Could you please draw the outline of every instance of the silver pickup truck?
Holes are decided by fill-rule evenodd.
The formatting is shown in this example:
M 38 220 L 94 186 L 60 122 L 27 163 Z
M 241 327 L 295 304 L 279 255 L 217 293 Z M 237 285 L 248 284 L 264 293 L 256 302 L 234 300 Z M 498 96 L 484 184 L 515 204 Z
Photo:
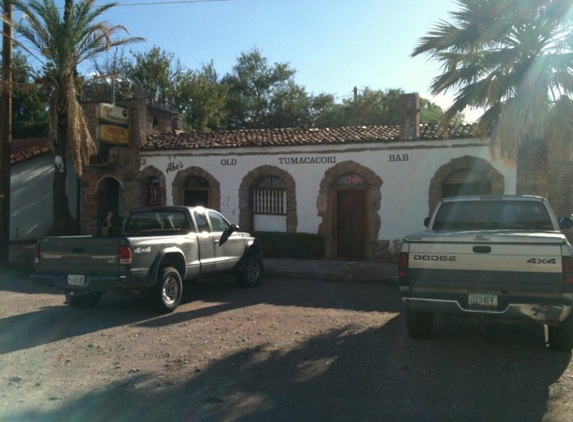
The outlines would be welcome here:
M 570 351 L 573 347 L 573 251 L 561 229 L 571 229 L 573 222 L 569 217 L 557 219 L 547 200 L 540 196 L 471 196 L 446 198 L 440 201 L 431 217 L 425 220 L 428 231 L 405 236 L 399 258 L 399 281 L 408 334 L 413 338 L 426 338 L 432 335 L 434 314 L 453 314 L 477 317 L 489 321 L 505 322 L 528 321 L 548 325 L 548 343 L 552 349 Z
M 201 207 L 168 206 L 141 209 L 131 212 L 124 223 L 122 236 L 64 236 L 44 237 L 38 241 L 35 256 L 35 272 L 31 277 L 35 283 L 57 287 L 64 292 L 69 305 L 76 308 L 89 308 L 96 305 L 104 292 L 113 290 L 146 294 L 149 305 L 155 311 L 163 314 L 173 312 L 181 301 L 184 280 L 191 280 L 217 273 L 234 273 L 240 287 L 256 287 L 263 276 L 262 245 L 258 240 L 240 230 L 217 211 Z

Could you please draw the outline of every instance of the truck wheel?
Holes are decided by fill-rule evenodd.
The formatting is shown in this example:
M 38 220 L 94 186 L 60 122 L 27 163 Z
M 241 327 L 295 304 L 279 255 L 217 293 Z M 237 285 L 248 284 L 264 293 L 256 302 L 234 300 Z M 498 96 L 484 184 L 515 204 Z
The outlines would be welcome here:
M 66 292 L 66 302 L 72 307 L 78 309 L 86 309 L 91 308 L 97 305 L 101 298 L 102 294 L 101 292 L 89 292 L 79 295 L 73 295 L 69 292 Z
M 432 337 L 433 332 L 433 328 L 434 314 L 430 312 L 421 312 L 417 311 L 406 310 L 405 315 L 407 330 L 409 337 L 415 339 L 423 339 Z
M 260 283 L 263 276 L 263 265 L 261 257 L 257 254 L 250 254 L 244 266 L 236 275 L 236 279 L 239 286 L 245 288 L 250 288 L 257 287 Z
M 566 320 L 562 322 L 557 326 L 552 326 L 548 327 L 548 339 L 549 347 L 554 350 L 559 351 L 563 351 L 570 352 L 573 348 L 573 312 Z
M 160 269 L 156 283 L 147 290 L 147 300 L 152 310 L 161 314 L 167 314 L 172 312 L 176 309 L 180 302 L 182 297 L 183 286 L 180 274 L 174 267 L 165 267 Z

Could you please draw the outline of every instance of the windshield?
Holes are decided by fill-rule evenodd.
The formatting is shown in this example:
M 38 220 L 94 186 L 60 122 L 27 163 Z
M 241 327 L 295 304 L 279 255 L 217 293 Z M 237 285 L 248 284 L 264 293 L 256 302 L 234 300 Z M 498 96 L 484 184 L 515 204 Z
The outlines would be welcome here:
M 437 213 L 433 226 L 433 230 L 472 230 L 495 229 L 526 230 L 553 230 L 553 226 L 549 215 L 543 203 L 530 201 L 469 201 L 465 202 L 447 202 L 442 204 Z

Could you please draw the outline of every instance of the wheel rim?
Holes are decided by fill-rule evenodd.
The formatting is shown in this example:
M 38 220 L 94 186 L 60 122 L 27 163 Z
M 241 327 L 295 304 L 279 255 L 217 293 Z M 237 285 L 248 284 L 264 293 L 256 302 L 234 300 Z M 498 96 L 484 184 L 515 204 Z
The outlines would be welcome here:
M 247 277 L 249 281 L 256 281 L 260 274 L 260 267 L 257 261 L 253 260 L 251 262 L 250 260 L 247 270 Z
M 179 291 L 180 289 L 179 284 L 177 278 L 173 276 L 169 276 L 166 280 L 164 286 L 162 294 L 163 296 L 163 300 L 165 304 L 170 305 L 176 302 L 179 295 Z

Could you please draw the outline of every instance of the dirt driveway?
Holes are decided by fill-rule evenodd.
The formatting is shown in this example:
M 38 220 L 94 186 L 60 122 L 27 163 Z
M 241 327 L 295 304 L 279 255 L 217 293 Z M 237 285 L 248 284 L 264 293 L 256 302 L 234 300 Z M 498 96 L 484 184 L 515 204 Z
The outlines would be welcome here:
M 47 288 L 32 285 L 23 273 L 0 275 L 0 420 L 7 422 L 38 421 L 462 421 L 569 421 L 573 419 L 573 370 L 570 353 L 553 352 L 544 348 L 542 328 L 531 326 L 481 327 L 454 319 L 438 319 L 435 339 L 415 342 L 406 337 L 397 288 L 391 284 L 271 277 L 255 290 L 240 290 L 228 276 L 187 286 L 182 305 L 172 315 L 158 316 L 151 314 L 142 298 L 107 294 L 96 308 L 83 312 L 63 305 L 63 296 Z

